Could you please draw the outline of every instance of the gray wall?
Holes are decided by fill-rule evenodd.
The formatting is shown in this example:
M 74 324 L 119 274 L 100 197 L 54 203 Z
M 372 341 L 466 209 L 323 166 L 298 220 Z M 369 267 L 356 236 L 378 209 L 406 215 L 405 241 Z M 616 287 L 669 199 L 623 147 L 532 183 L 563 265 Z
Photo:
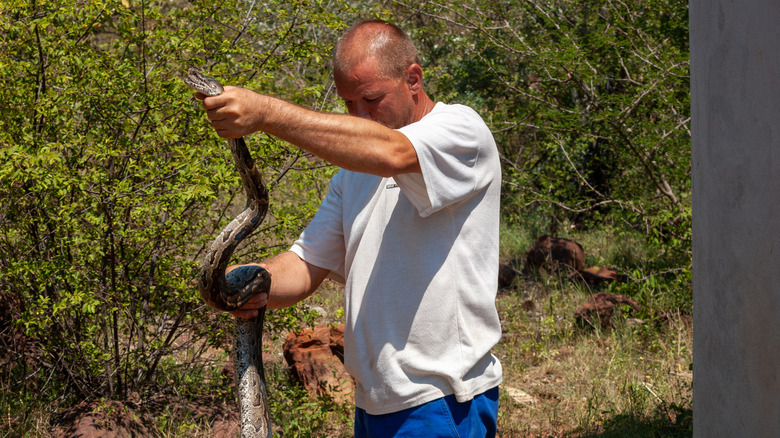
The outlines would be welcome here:
M 778 234 L 780 227 L 780 0 L 690 0 L 690 18 L 692 77 L 694 285 L 694 437 L 780 437 L 780 248 Z

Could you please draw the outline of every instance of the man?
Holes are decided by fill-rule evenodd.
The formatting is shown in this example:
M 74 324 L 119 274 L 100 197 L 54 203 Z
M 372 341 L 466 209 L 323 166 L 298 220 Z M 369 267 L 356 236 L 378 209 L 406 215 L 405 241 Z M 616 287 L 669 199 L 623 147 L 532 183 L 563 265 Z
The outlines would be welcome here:
M 226 86 L 224 94 L 203 99 L 211 123 L 221 137 L 236 138 L 259 130 L 277 136 L 342 168 L 330 182 L 330 191 L 311 223 L 290 250 L 259 264 L 268 270 L 272 279 L 269 297 L 257 296 L 233 315 L 250 319 L 264 304 L 271 308 L 287 307 L 309 296 L 328 275 L 345 283 L 345 366 L 356 381 L 355 436 L 495 436 L 501 364 L 489 351 L 500 339 L 500 325 L 494 301 L 497 287 L 500 166 L 494 139 L 482 119 L 468 107 L 433 102 L 423 89 L 423 74 L 415 46 L 401 29 L 383 21 L 364 21 L 349 28 L 334 48 L 334 81 L 350 115 L 320 113 L 240 88 Z

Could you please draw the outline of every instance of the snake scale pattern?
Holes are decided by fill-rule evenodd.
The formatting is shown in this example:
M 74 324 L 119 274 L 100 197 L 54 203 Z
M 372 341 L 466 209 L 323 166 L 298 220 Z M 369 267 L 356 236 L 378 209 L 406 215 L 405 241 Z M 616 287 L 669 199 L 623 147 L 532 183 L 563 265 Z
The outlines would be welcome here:
M 225 271 L 236 247 L 262 223 L 268 208 L 268 192 L 243 138 L 227 140 L 227 142 L 246 192 L 247 207 L 221 231 L 205 255 L 198 280 L 198 287 L 201 298 L 210 306 L 221 311 L 231 311 L 240 308 L 253 296 L 259 293 L 268 293 L 271 281 L 269 272 L 259 266 L 243 266 L 235 269 L 226 275 Z M 262 308 L 257 317 L 250 320 L 235 317 L 234 348 L 234 357 L 237 381 L 237 396 L 240 410 L 241 438 L 272 437 L 270 417 L 262 360 L 262 336 L 265 308 Z M 216 80 L 203 74 L 197 68 L 191 68 L 184 82 L 191 88 L 208 96 L 215 96 L 223 93 L 223 86 Z

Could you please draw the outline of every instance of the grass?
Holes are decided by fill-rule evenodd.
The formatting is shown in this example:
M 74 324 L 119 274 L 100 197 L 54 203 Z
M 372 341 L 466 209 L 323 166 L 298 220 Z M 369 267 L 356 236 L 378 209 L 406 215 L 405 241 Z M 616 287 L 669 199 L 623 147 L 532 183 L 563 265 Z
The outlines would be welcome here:
M 521 278 L 500 294 L 497 302 L 505 336 L 494 352 L 503 361 L 505 377 L 501 400 L 500 437 L 638 437 L 691 436 L 692 329 L 691 308 L 658 307 L 690 302 L 690 284 L 677 278 L 638 277 L 637 273 L 651 272 L 653 251 L 645 247 L 639 236 L 623 234 L 620 239 L 614 239 L 615 231 L 602 231 L 566 236 L 581 243 L 585 249 L 587 265 L 610 266 L 629 276 L 628 283 L 605 288 L 607 292 L 624 294 L 638 301 L 644 307 L 639 315 L 618 315 L 611 330 L 601 330 L 598 326 L 579 328 L 574 322 L 574 312 L 595 290 L 554 275 L 534 278 Z M 504 260 L 515 259 L 533 244 L 534 236 L 524 235 L 522 230 L 504 228 L 501 253 Z M 510 395 L 519 390 L 530 396 L 519 401 Z
M 660 411 L 672 412 L 675 406 L 690 406 L 691 394 L 691 324 L 684 318 L 674 319 L 664 327 L 649 327 L 648 323 L 625 320 L 618 321 L 608 333 L 597 328 L 582 330 L 574 327 L 572 315 L 575 308 L 585 297 L 579 291 L 566 294 L 532 289 L 528 296 L 521 294 L 502 297 L 499 302 L 504 324 L 504 339 L 494 352 L 502 361 L 505 371 L 501 408 L 500 428 L 504 437 L 552 436 L 655 436 Z M 627 425 L 629 421 L 636 423 L 630 435 L 607 435 L 608 429 Z M 522 390 L 533 398 L 533 402 L 517 402 L 510 395 L 510 388 Z M 528 301 L 542 303 L 528 311 Z
M 633 437 L 687 437 L 692 435 L 692 350 L 691 291 L 689 270 L 673 268 L 685 264 L 645 245 L 643 237 L 614 229 L 587 232 L 571 231 L 571 235 L 557 234 L 580 242 L 585 249 L 587 265 L 611 266 L 625 275 L 628 281 L 603 288 L 604 292 L 624 294 L 638 301 L 643 308 L 637 315 L 616 315 L 612 329 L 602 330 L 597 325 L 581 327 L 574 323 L 574 310 L 597 291 L 557 275 L 518 278 L 511 286 L 498 292 L 497 304 L 503 328 L 503 338 L 493 351 L 504 367 L 504 382 L 500 390 L 499 437 L 565 437 L 582 438 Z M 352 432 L 352 407 L 323 398 L 311 399 L 290 378 L 280 353 L 284 335 L 268 336 L 266 366 L 274 420 L 281 425 L 287 437 L 349 437 Z M 232 391 L 214 370 L 178 380 L 181 385 L 197 387 L 201 396 L 182 396 L 183 404 L 163 408 L 154 417 L 156 435 L 164 437 L 212 437 L 216 427 L 203 412 L 204 406 L 219 406 L 222 411 L 235 409 Z M 8 409 L 0 426 L 0 436 L 18 436 L 21 430 L 27 437 L 48 436 L 50 414 L 56 407 L 30 402 L 2 403 Z M 329 283 L 306 302 L 304 308 L 315 309 L 321 314 L 309 313 L 306 322 L 339 323 L 343 314 L 341 288 L 333 283 Z M 537 234 L 522 228 L 503 227 L 501 257 L 504 261 L 520 259 Z M 270 318 L 283 322 L 291 318 L 282 314 Z M 219 368 L 225 357 L 215 363 Z M 25 412 L 22 419 L 16 411 Z

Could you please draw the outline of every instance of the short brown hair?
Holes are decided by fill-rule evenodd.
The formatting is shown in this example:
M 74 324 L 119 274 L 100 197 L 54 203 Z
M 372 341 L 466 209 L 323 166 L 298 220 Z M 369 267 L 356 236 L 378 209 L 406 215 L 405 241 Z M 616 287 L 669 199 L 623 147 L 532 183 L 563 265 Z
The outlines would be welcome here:
M 362 62 L 371 57 L 375 57 L 377 61 L 377 74 L 382 77 L 397 79 L 402 78 L 409 66 L 420 63 L 418 51 L 410 37 L 398 26 L 382 20 L 363 20 L 351 26 L 338 41 L 333 50 L 333 67 L 334 75 L 343 75 Z

